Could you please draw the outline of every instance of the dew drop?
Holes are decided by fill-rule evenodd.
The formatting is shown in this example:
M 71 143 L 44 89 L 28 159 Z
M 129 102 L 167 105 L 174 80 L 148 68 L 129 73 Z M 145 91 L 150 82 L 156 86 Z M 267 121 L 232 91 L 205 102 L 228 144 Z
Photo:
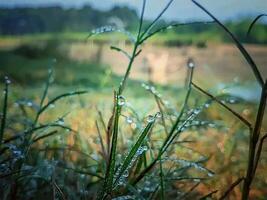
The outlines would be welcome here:
M 143 152 L 147 151 L 148 149 L 148 147 L 146 146 L 143 147 Z
M 150 123 L 154 122 L 155 121 L 155 117 L 151 115 L 150 114 L 147 118 L 147 122 Z
M 214 174 L 209 172 L 207 175 L 210 177 L 214 176 L 212 175 Z
M 228 100 L 230 104 L 235 104 L 236 102 L 236 100 L 234 99 L 230 99 Z
M 155 116 L 155 117 L 160 119 L 161 117 L 162 119 L 162 115 L 161 112 L 157 112 Z
M 125 99 L 124 97 L 120 95 L 119 97 L 118 95 L 118 105 L 121 106 L 125 105 L 126 100 Z
M 153 94 L 156 94 L 157 92 L 154 86 L 150 86 L 152 87 L 150 89 Z
M 133 119 L 131 117 L 127 117 L 126 120 L 126 121 L 128 124 L 132 124 L 133 123 Z
M 65 123 L 64 119 L 63 118 L 59 118 L 61 119 L 58 119 L 57 123 L 60 125 L 64 125 Z
M 6 76 L 5 77 L 5 83 L 7 84 L 11 84 L 11 83 L 10 79 Z
M 205 103 L 204 106 L 205 108 L 209 108 L 210 107 L 210 103 Z
M 208 126 L 212 128 L 215 128 L 215 124 L 211 123 L 209 123 Z
M 137 124 L 135 123 L 131 123 L 131 127 L 132 129 L 136 129 L 137 128 Z
M 55 108 L 55 104 L 51 104 L 50 103 L 49 108 Z
M 150 88 L 147 84 L 145 87 L 146 90 L 150 90 Z
M 198 115 L 199 114 L 201 110 L 200 109 L 196 109 L 192 112 L 196 115 Z
M 27 106 L 32 107 L 33 105 L 33 103 L 29 101 L 28 103 L 27 101 Z
M 189 58 L 187 64 L 188 67 L 190 68 L 194 68 L 195 66 L 195 64 L 192 58 Z

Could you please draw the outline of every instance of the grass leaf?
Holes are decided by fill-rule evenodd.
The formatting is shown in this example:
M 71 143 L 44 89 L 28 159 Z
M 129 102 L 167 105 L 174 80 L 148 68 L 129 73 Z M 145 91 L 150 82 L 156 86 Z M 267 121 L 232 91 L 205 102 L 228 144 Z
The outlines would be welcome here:
M 224 25 L 213 15 L 205 8 L 200 4 L 194 0 L 191 1 L 195 4 L 212 18 L 219 26 L 223 28 L 223 29 L 232 39 L 233 40 L 240 51 L 250 66 L 257 80 L 261 87 L 263 87 L 264 83 L 263 79 L 254 61 L 251 57 L 247 51 L 244 47 L 228 28 Z

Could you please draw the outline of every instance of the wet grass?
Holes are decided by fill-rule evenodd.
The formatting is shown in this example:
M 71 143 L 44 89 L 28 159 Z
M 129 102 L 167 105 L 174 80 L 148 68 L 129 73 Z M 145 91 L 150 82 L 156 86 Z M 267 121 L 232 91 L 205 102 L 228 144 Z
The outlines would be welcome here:
M 262 159 L 263 164 L 260 163 L 265 136 L 262 132 L 266 99 L 266 85 L 253 59 L 242 45 L 223 24 L 204 8 L 195 2 L 202 9 L 229 34 L 250 66 L 261 88 L 261 99 L 256 113 L 254 104 L 226 92 L 218 91 L 216 96 L 194 83 L 194 77 L 196 64 L 190 57 L 187 64 L 187 75 L 184 87 L 161 86 L 151 82 L 143 83 L 129 79 L 135 59 L 142 53 L 143 44 L 163 29 L 176 28 L 180 25 L 156 29 L 157 22 L 173 2 L 171 0 L 150 25 L 144 27 L 143 18 L 146 8 L 146 0 L 144 0 L 139 25 L 135 34 L 108 27 L 102 27 L 92 31 L 88 40 L 103 33 L 120 32 L 132 42 L 132 53 L 117 47 L 110 48 L 127 57 L 129 62 L 123 78 L 112 74 L 107 67 L 94 63 L 83 63 L 60 59 L 60 54 L 57 63 L 47 55 L 54 55 L 53 47 L 45 57 L 44 52 L 36 53 L 34 59 L 24 52 L 32 52 L 32 49 L 0 52 L 0 56 L 3 67 L 0 74 L 5 74 L 3 88 L 3 100 L 1 104 L 0 153 L 0 190 L 2 199 L 164 199 L 206 199 L 213 198 L 224 199 L 230 197 L 248 199 L 250 191 L 254 191 L 253 197 L 260 199 L 266 195 L 264 189 L 265 179 L 255 174 L 257 170 L 266 174 L 266 157 Z M 21 85 L 28 89 L 32 84 L 36 85 L 31 98 L 25 96 L 27 92 L 20 91 Z M 71 92 L 63 92 L 63 88 L 74 88 Z M 240 155 L 248 154 L 248 159 Z

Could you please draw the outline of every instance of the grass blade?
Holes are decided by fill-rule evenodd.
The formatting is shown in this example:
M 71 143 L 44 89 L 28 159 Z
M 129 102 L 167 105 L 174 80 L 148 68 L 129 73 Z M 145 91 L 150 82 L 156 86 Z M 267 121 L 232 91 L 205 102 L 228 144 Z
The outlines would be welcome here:
M 42 108 L 44 101 L 47 95 L 50 83 L 51 77 L 52 79 L 52 73 L 53 75 L 52 69 L 49 69 L 48 72 L 48 76 L 45 86 L 44 92 L 42 96 L 40 104 L 40 108 Z M 38 112 L 35 119 L 34 123 L 34 127 L 38 121 L 40 114 L 39 112 Z
M 61 99 L 67 97 L 79 95 L 88 93 L 88 91 L 77 91 L 75 92 L 65 93 L 60 95 L 56 97 L 50 101 L 44 106 L 40 109 L 38 113 L 39 115 L 43 113 L 48 107 L 56 102 Z
M 100 140 L 101 150 L 102 150 L 102 154 L 104 157 L 106 161 L 107 164 L 108 161 L 108 156 L 106 150 L 104 146 L 103 139 L 100 131 L 99 126 L 96 120 L 95 123 L 97 131 L 98 136 Z
M 213 194 L 217 193 L 218 191 L 219 190 L 215 190 L 207 194 L 200 198 L 198 199 L 201 200 L 209 200 L 207 199 L 212 198 Z
M 118 47 L 112 46 L 111 45 L 110 49 L 113 50 L 120 52 L 125 55 L 128 59 L 131 59 L 131 56 L 124 50 Z
M 146 29 L 140 36 L 140 38 L 143 38 L 153 27 L 156 23 L 166 11 L 172 3 L 174 0 L 170 0 L 165 7 L 160 13 L 154 20 Z
M 176 28 L 182 26 L 192 25 L 199 24 L 205 24 L 214 23 L 214 21 L 206 21 L 208 22 L 198 21 L 200 22 L 195 22 L 179 23 L 172 24 L 165 26 L 164 26 L 150 33 L 148 33 L 148 35 L 143 38 L 142 39 L 139 44 L 141 44 L 148 39 L 159 33 L 163 32 L 170 29 Z
M 8 86 L 10 83 L 10 79 L 9 81 L 8 77 L 5 77 L 5 82 L 4 97 L 2 116 L 1 122 L 0 135 L 0 147 L 2 144 L 3 138 L 6 125 L 7 110 L 8 102 Z
M 32 144 L 38 141 L 43 139 L 54 135 L 58 133 L 58 131 L 56 130 L 54 131 L 53 131 L 44 135 L 38 137 L 34 139 L 33 138 Z
M 165 199 L 165 193 L 164 190 L 165 192 L 164 177 L 162 165 L 162 161 L 160 157 L 160 199 L 163 200 Z
M 247 126 L 251 129 L 252 127 L 251 123 L 249 122 L 239 114 L 229 107 L 223 103 L 214 96 L 209 93 L 198 86 L 196 84 L 192 83 L 192 84 L 196 89 L 204 94 L 222 106 L 227 110 L 233 114 L 235 116 Z
M 228 28 L 224 25 L 214 16 L 205 8 L 200 4 L 194 0 L 191 1 L 195 4 L 212 18 L 219 26 L 223 28 L 223 29 L 232 39 L 233 40 L 240 51 L 250 66 L 257 80 L 261 87 L 263 87 L 264 83 L 263 79 L 254 61 L 251 57 L 247 51 L 244 47 L 233 34 Z
M 155 120 L 151 121 L 153 122 L 149 122 L 140 135 L 138 139 L 134 145 L 131 149 L 129 153 L 126 157 L 123 163 L 119 169 L 119 171 L 118 175 L 114 184 L 116 185 L 116 184 L 125 171 L 128 169 L 131 164 L 130 164 L 132 161 L 134 157 L 137 153 L 138 149 L 139 150 L 143 143 L 146 137 L 150 131 L 155 122 Z
M 129 32 L 122 29 L 120 29 L 114 26 L 104 26 L 97 28 L 91 31 L 91 33 L 86 37 L 86 41 L 87 40 L 92 37 L 95 36 L 100 35 L 98 34 L 109 33 L 114 32 L 121 33 L 127 36 L 129 40 L 133 43 L 135 43 L 135 39 L 133 35 Z
M 113 179 L 115 172 L 116 156 L 117 144 L 118 134 L 119 118 L 121 110 L 121 106 L 119 104 L 118 99 L 118 95 L 115 94 L 116 98 L 115 104 L 116 102 L 115 111 L 114 121 L 113 130 L 113 134 L 112 138 L 110 155 L 105 177 L 103 189 L 104 189 L 105 194 L 102 192 L 100 199 L 104 199 L 102 198 L 106 195 L 110 196 L 112 191 L 113 185 Z
M 254 26 L 259 19 L 263 17 L 267 17 L 267 14 L 261 14 L 257 16 L 250 25 L 247 32 L 247 36 L 249 36 Z
M 222 200 L 226 198 L 235 187 L 241 183 L 244 179 L 244 177 L 240 177 L 242 178 L 239 178 L 232 184 L 231 185 L 224 193 L 219 199 L 220 200 Z

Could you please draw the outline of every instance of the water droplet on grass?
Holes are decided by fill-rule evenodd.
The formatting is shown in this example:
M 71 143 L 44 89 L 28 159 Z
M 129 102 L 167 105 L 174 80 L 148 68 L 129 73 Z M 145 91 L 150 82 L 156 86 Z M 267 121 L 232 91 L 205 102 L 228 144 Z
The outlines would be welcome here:
M 125 105 L 126 100 L 125 99 L 124 97 L 120 95 L 120 97 L 119 95 L 117 101 L 118 99 L 118 105 L 121 106 Z
M 128 124 L 132 124 L 133 123 L 133 119 L 131 117 L 127 117 L 126 120 L 126 121 Z
M 64 119 L 63 118 L 59 118 L 61 119 L 58 119 L 57 123 L 60 125 L 64 125 L 65 123 Z
M 230 99 L 227 101 L 231 104 L 235 104 L 236 102 L 236 100 L 234 99 Z
M 195 64 L 192 58 L 189 58 L 187 64 L 188 67 L 190 68 L 194 68 L 195 66 Z
M 5 78 L 5 83 L 7 84 L 11 84 L 11 83 L 10 79 L 6 76 L 5 76 L 4 80 Z
M 55 108 L 55 104 L 51 104 L 50 103 L 49 108 Z
M 147 118 L 147 122 L 150 123 L 154 122 L 155 121 L 155 117 L 151 115 L 150 114 Z
M 157 112 L 155 116 L 157 118 L 162 118 L 162 116 L 161 112 Z

